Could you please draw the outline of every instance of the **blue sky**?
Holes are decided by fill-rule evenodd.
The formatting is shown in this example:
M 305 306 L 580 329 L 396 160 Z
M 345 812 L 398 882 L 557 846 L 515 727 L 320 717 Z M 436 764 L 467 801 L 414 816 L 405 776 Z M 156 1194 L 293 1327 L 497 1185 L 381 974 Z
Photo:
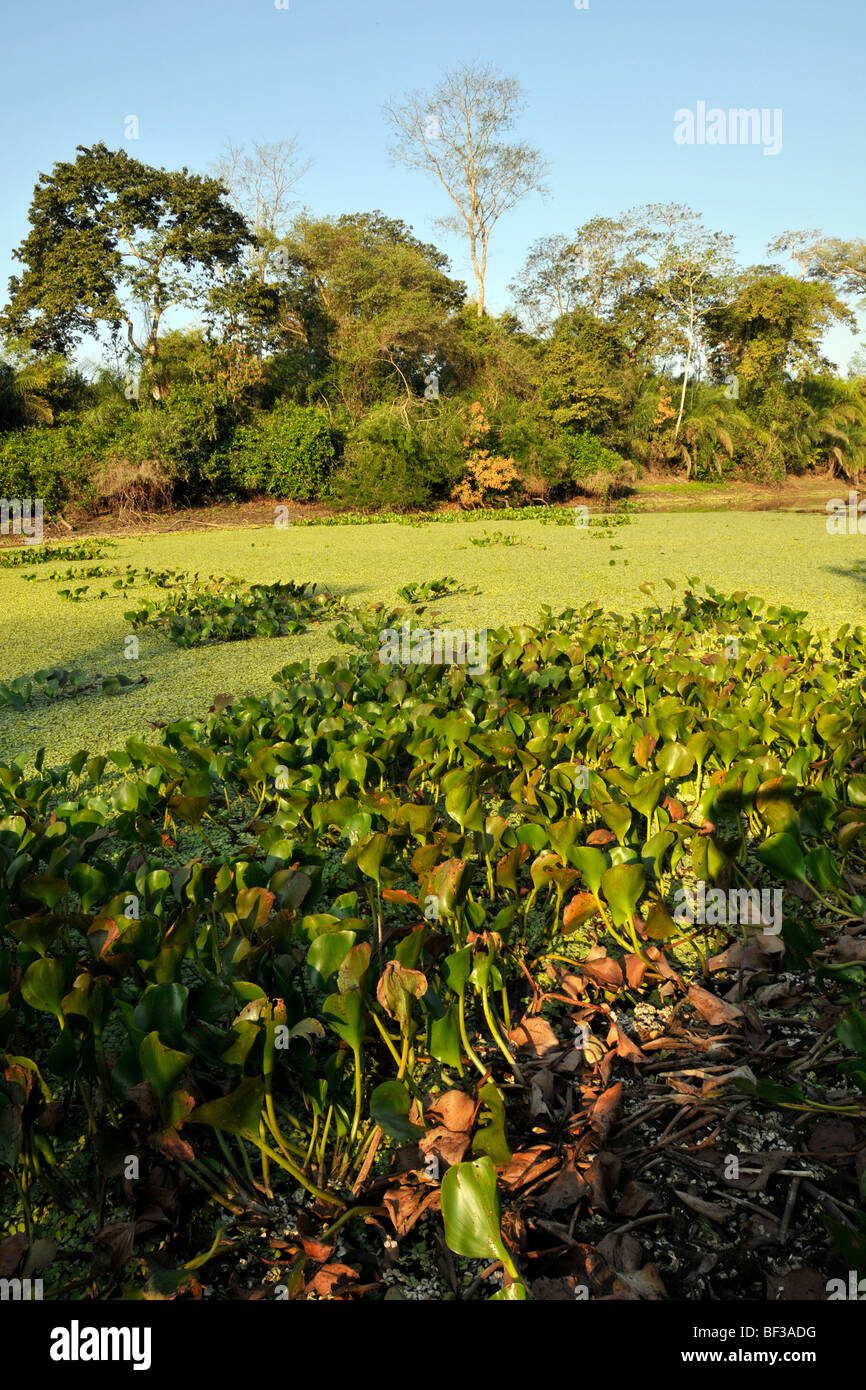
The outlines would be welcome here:
M 278 10 L 273 0 L 114 0 L 82 0 L 77 6 L 44 0 L 6 10 L 0 88 L 0 129 L 4 154 L 0 214 L 0 283 L 4 300 L 12 249 L 27 233 L 27 211 L 37 174 L 96 140 L 128 151 L 146 163 L 206 172 L 229 140 L 239 144 L 296 136 L 312 167 L 297 190 L 301 201 L 318 215 L 380 208 L 451 253 L 454 273 L 470 278 L 462 244 L 434 232 L 432 220 L 449 209 L 439 188 L 419 173 L 409 174 L 391 163 L 382 108 L 386 99 L 434 85 L 444 69 L 464 60 L 489 60 L 521 81 L 529 101 L 519 134 L 541 149 L 551 166 L 549 199 L 531 198 L 500 224 L 492 245 L 487 298 L 493 312 L 508 306 L 507 287 L 534 239 L 646 201 L 684 201 L 703 214 L 708 227 L 733 233 L 742 263 L 764 260 L 766 241 L 787 228 L 816 227 L 837 236 L 863 236 L 866 210 L 862 165 L 866 87 L 862 79 L 866 8 L 846 0 L 726 0 L 592 0 L 580 11 L 571 0 L 293 0 Z M 782 152 L 767 157 L 760 146 L 679 145 L 674 142 L 674 112 L 703 101 L 712 106 L 782 109 Z M 826 347 L 843 368 L 858 344 L 846 330 L 833 330 Z M 136 114 L 141 138 L 125 142 L 124 120 Z

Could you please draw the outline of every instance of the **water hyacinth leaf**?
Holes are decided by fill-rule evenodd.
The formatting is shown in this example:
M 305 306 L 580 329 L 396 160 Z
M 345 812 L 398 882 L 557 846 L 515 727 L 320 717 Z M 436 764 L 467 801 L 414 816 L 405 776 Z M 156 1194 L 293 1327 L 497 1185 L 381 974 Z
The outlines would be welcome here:
M 569 935 L 575 932 L 587 921 L 598 915 L 598 906 L 595 894 L 588 892 L 580 892 L 564 907 L 562 923 L 562 931 L 564 935 Z
M 406 1030 L 411 1016 L 411 999 L 421 1000 L 427 992 L 428 984 L 426 977 L 422 972 L 404 967 L 399 961 L 390 961 L 386 965 L 377 987 L 377 999 L 388 1015 L 398 1023 L 402 1032 Z
M 866 807 L 866 773 L 859 773 L 851 777 L 847 785 L 847 798 L 851 805 L 859 807 Z
M 548 834 L 546 829 L 540 825 L 530 822 L 519 828 L 517 832 L 517 840 L 519 845 L 526 845 L 538 853 L 548 845 Z
M 677 742 L 666 743 L 656 755 L 656 765 L 670 779 L 677 780 L 686 777 L 693 771 L 696 761 L 694 753 L 685 745 Z
M 381 887 L 381 872 L 382 864 L 391 842 L 388 833 L 378 833 L 371 836 L 369 840 L 361 846 L 356 857 L 356 863 L 363 874 Z
M 428 894 L 436 898 L 439 913 L 443 915 L 453 915 L 463 901 L 468 890 L 471 874 L 471 866 L 463 859 L 450 859 L 438 866 L 430 876 L 427 887 Z
M 454 1068 L 462 1072 L 462 1056 L 458 1017 L 458 1003 L 454 1000 L 440 1018 L 428 1017 L 428 1043 L 431 1056 L 444 1065 Z
M 602 803 L 598 808 L 600 814 L 605 823 L 615 835 L 621 846 L 631 825 L 632 819 L 632 813 L 630 809 L 617 802 Z
M 135 1027 L 144 1033 L 156 1032 L 164 1042 L 173 1047 L 179 1047 L 187 1018 L 188 988 L 178 983 L 148 985 L 135 1007 L 133 1021 Z
M 789 880 L 793 879 L 803 883 L 808 883 L 805 859 L 801 846 L 792 835 L 784 832 L 770 837 L 755 850 L 755 856 L 760 862 L 783 878 Z
M 409 1118 L 412 1105 L 412 1098 L 406 1086 L 398 1080 L 391 1080 L 378 1085 L 372 1093 L 370 1104 L 370 1113 L 375 1123 L 390 1137 L 399 1141 L 410 1141 L 424 1135 L 424 1128 L 413 1123 Z
M 178 1079 L 192 1059 L 192 1054 L 173 1050 L 162 1043 L 157 1032 L 148 1033 L 139 1048 L 139 1059 L 143 1075 L 150 1084 L 160 1100 L 164 1100 L 170 1093 Z
M 654 904 L 647 915 L 646 922 L 647 937 L 655 941 L 665 941 L 680 935 L 681 930 L 664 907 L 659 904 Z
M 358 990 L 353 990 L 343 994 L 332 994 L 325 1000 L 321 1010 L 322 1019 L 340 1039 L 356 1052 L 360 1050 L 363 1043 L 365 1027 L 365 1010 L 363 998 Z
M 37 1011 L 51 1013 L 57 1018 L 61 1028 L 65 1027 L 62 1005 L 62 1001 L 65 990 L 66 971 L 62 962 L 54 958 L 45 958 L 33 962 L 27 969 L 21 982 L 21 995 L 25 1002 Z
M 481 1155 L 487 1155 L 496 1166 L 505 1166 L 510 1162 L 513 1156 L 507 1142 L 506 1133 L 506 1114 L 504 1098 L 498 1087 L 492 1083 L 486 1083 L 479 1091 L 479 1099 L 487 1109 L 487 1122 L 477 1130 L 472 1142 L 472 1152 Z
M 476 1160 L 453 1165 L 446 1172 L 441 1183 L 441 1204 L 447 1245 L 453 1253 L 468 1258 L 496 1260 L 511 1264 L 502 1238 L 500 1206 L 495 1165 L 488 1156 Z
M 337 987 L 341 994 L 353 989 L 359 989 L 370 964 L 371 954 L 371 945 L 367 942 L 361 942 L 351 947 L 344 958 L 338 969 Z
M 623 925 L 633 918 L 645 887 L 644 871 L 641 864 L 619 864 L 607 869 L 602 877 L 601 887 L 605 900 L 609 903 L 616 926 Z
M 630 805 L 648 820 L 652 815 L 659 803 L 665 784 L 665 777 L 663 772 L 657 772 L 646 778 L 642 779 L 636 790 L 629 798 Z
M 579 869 L 588 888 L 594 895 L 598 896 L 601 885 L 602 877 L 607 867 L 607 862 L 603 854 L 597 848 L 584 846 L 576 849 L 572 852 L 573 860 Z
M 316 974 L 318 985 L 323 986 L 330 977 L 339 971 L 350 949 L 356 944 L 356 933 L 352 931 L 325 931 L 313 940 L 307 952 L 306 959 L 308 964 Z
M 841 872 L 829 848 L 825 845 L 821 845 L 810 850 L 805 857 L 805 863 L 809 877 L 823 893 L 834 892 L 844 886 Z
M 866 1019 L 860 1011 L 852 1006 L 838 1022 L 836 1031 L 839 1041 L 848 1049 L 866 1057 Z
M 530 868 L 530 875 L 535 888 L 541 888 L 554 881 L 554 874 L 557 869 L 561 869 L 561 863 L 558 855 L 553 853 L 541 853 L 533 862 Z
M 189 1117 L 189 1123 L 206 1125 L 257 1142 L 264 1100 L 264 1080 L 260 1077 L 244 1079 L 236 1089 L 226 1096 L 197 1107 Z
M 442 963 L 442 976 L 448 988 L 460 997 L 464 994 L 472 967 L 472 948 L 468 946 L 450 954 Z
M 505 888 L 516 895 L 518 891 L 518 876 L 521 865 L 529 859 L 531 851 L 528 845 L 521 843 L 509 851 L 498 861 L 495 871 L 495 881 L 497 886 Z
M 52 910 L 68 893 L 68 886 L 65 880 L 46 874 L 28 876 L 23 881 L 21 886 L 25 897 L 41 902 Z

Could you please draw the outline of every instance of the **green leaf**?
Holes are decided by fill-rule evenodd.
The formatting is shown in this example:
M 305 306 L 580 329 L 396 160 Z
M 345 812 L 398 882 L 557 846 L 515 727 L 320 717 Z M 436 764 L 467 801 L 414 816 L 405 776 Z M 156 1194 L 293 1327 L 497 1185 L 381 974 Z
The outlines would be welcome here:
M 402 1082 L 394 1080 L 381 1083 L 373 1092 L 370 1104 L 370 1112 L 374 1121 L 389 1137 L 403 1141 L 409 1141 L 417 1138 L 424 1134 L 424 1128 L 410 1122 L 409 1115 L 412 1105 L 412 1099 L 408 1090 Z
M 668 777 L 675 780 L 683 778 L 689 775 L 695 767 L 695 756 L 686 745 L 675 742 L 665 744 L 656 754 L 656 764 Z
M 441 1184 L 441 1204 L 447 1245 L 454 1253 L 464 1257 L 489 1260 L 494 1259 L 510 1265 L 510 1259 L 500 1231 L 500 1206 L 495 1165 L 487 1155 L 474 1161 L 453 1165 L 446 1171 Z
M 365 1010 L 363 998 L 358 990 L 352 990 L 346 993 L 330 995 L 323 1004 L 321 1014 L 323 1021 L 355 1052 L 360 1051 L 363 1042 L 365 1021 Z
M 642 864 L 620 864 L 607 869 L 602 877 L 601 886 L 605 898 L 611 908 L 615 924 L 619 926 L 632 919 L 645 888 L 645 878 Z
M 173 1088 L 175 1083 L 192 1059 L 192 1054 L 176 1051 L 164 1045 L 161 1041 L 157 1032 L 153 1031 L 146 1036 L 139 1048 L 139 1058 L 144 1078 L 149 1081 L 154 1091 L 161 1100 L 165 1099 Z
M 842 1045 L 866 1058 L 866 1019 L 856 1008 L 851 1007 L 839 1021 L 837 1025 L 837 1035 Z
M 53 1014 L 64 1028 L 64 1018 L 62 1008 L 66 974 L 63 962 L 54 958 L 45 958 L 34 962 L 27 968 L 21 983 L 21 994 L 26 1003 L 36 1010 Z
M 259 1138 L 259 1126 L 264 1100 L 264 1082 L 261 1077 L 244 1079 L 238 1087 L 227 1096 L 207 1103 L 196 1108 L 189 1117 L 188 1123 L 206 1124 L 210 1127 L 238 1135 L 257 1143 Z
M 321 986 L 333 975 L 339 971 L 350 949 L 355 945 L 356 933 L 352 931 L 331 931 L 325 932 L 314 939 L 307 952 L 307 963 L 318 974 Z
M 799 843 L 789 833 L 781 833 L 769 837 L 766 841 L 755 850 L 755 857 L 763 864 L 785 879 L 789 880 L 793 879 L 804 883 L 808 882 L 804 855 Z
M 478 1129 L 472 1141 L 472 1152 L 488 1156 L 496 1166 L 504 1166 L 510 1162 L 513 1156 L 507 1141 L 505 1124 L 506 1116 L 504 1097 L 494 1083 L 486 1083 L 479 1091 L 479 1098 L 486 1107 L 489 1116 L 488 1123 Z
M 462 1071 L 462 1054 L 458 1018 L 458 1003 L 454 1000 L 441 1018 L 428 1017 L 428 1042 L 431 1056 L 444 1065 Z
M 176 983 L 153 984 L 145 989 L 134 1010 L 133 1021 L 135 1027 L 145 1033 L 156 1032 L 170 1047 L 179 1046 L 187 1018 L 187 1004 L 189 991 L 186 986 Z

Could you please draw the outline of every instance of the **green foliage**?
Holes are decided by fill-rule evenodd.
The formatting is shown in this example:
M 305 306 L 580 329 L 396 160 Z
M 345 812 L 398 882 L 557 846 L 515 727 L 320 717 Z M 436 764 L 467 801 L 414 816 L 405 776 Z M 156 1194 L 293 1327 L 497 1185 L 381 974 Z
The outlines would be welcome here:
M 0 568 L 7 568 L 42 564 L 62 560 L 86 560 L 103 558 L 108 550 L 116 548 L 118 542 L 105 538 L 98 540 L 85 540 L 64 544 L 23 545 L 14 548 L 0 549 Z
M 803 614 L 741 594 L 675 592 L 669 601 L 627 619 L 592 605 L 490 632 L 486 672 L 411 664 L 396 674 L 377 658 L 378 630 L 401 616 L 377 606 L 352 611 L 359 628 L 344 652 L 312 674 L 307 663 L 285 667 L 268 698 L 223 699 L 204 719 L 184 718 L 97 759 L 80 750 L 63 768 L 0 766 L 0 1046 L 5 1054 L 0 1104 L 15 1123 L 0 1130 L 0 1163 L 38 1193 L 49 1166 L 34 1162 L 56 1081 L 89 1104 L 67 1106 L 58 1124 L 80 1146 L 89 1183 L 112 1136 L 134 1128 L 167 1182 L 183 1173 L 203 1196 L 241 1210 L 251 1201 L 280 1203 L 295 1189 L 344 1209 L 376 1131 L 385 1153 L 432 1130 L 429 1095 L 470 1092 L 466 1070 L 482 1079 L 470 1138 L 475 1160 L 448 1168 L 441 1189 L 447 1241 L 460 1256 L 501 1260 L 512 1283 L 496 1297 L 521 1298 L 520 1276 L 501 1234 L 496 1169 L 509 1162 L 510 1091 L 497 1076 L 517 1074 L 501 1014 L 522 992 L 527 972 L 572 942 L 605 940 L 652 968 L 651 942 L 681 935 L 700 957 L 709 936 L 721 947 L 728 930 L 672 923 L 672 901 L 684 882 L 730 883 L 732 877 L 786 890 L 782 934 L 832 1000 L 841 992 L 847 1006 L 838 1023 L 842 1075 L 863 1090 L 862 966 L 826 963 L 828 929 L 850 922 L 866 849 L 862 684 L 866 631 L 844 627 L 826 647 L 802 623 Z M 794 1088 L 760 1077 L 754 1094 L 766 1103 L 818 1111 L 829 1105 L 819 1085 L 804 1075 Z M 720 655 L 731 633 L 740 641 L 736 655 Z M 270 1175 L 258 1183 L 250 1156 Z M 226 1137 L 241 1141 L 238 1165 Z
M 26 677 L 18 677 L 8 682 L 0 682 L 0 709 L 6 707 L 20 711 L 35 703 L 54 701 L 63 698 L 77 698 L 84 694 L 98 692 L 105 694 L 113 694 L 147 682 L 147 677 L 142 674 L 132 677 L 125 673 L 117 673 L 110 676 L 65 668 L 52 668 L 37 671 Z
M 175 644 L 188 648 L 208 643 L 284 636 L 304 632 L 312 620 L 318 622 L 338 608 L 337 601 L 326 594 L 315 594 L 315 585 L 290 583 L 243 586 L 232 580 L 218 579 L 203 581 L 193 579 L 173 584 L 174 592 L 164 600 L 147 602 L 124 615 L 136 630 L 146 627 L 164 630 Z
M 228 463 L 230 481 L 242 491 L 266 493 L 300 502 L 316 500 L 326 493 L 335 457 L 334 439 L 327 417 L 319 410 L 281 402 L 271 413 L 260 413 L 251 424 L 242 426 L 236 431 Z
M 461 467 L 454 418 L 447 412 L 437 420 L 419 418 L 392 406 L 383 405 L 374 409 L 348 433 L 343 464 L 333 481 L 332 496 L 337 503 L 365 509 L 400 511 L 427 506 L 447 494 Z M 443 440 L 437 426 L 441 421 L 445 426 Z
M 866 631 L 846 627 L 826 646 L 802 625 L 803 614 L 741 594 L 687 591 L 679 600 L 672 582 L 670 599 L 628 619 L 591 605 L 489 632 L 487 671 L 409 663 L 397 674 L 377 658 L 380 626 L 399 622 L 401 611 L 358 607 L 345 651 L 315 672 L 297 662 L 278 673 L 270 697 L 223 698 L 205 718 L 182 718 L 99 759 L 82 750 L 61 768 L 0 766 L 0 1106 L 0 1165 L 37 1195 L 51 1168 L 35 1138 L 58 1130 L 80 1147 L 88 1184 L 113 1138 L 135 1129 L 141 1154 L 154 1153 L 164 1187 L 182 1173 L 207 1200 L 241 1211 L 251 1202 L 281 1204 L 295 1189 L 345 1210 L 375 1135 L 384 1155 L 437 1125 L 428 1098 L 471 1091 L 466 1070 L 481 1079 L 469 1137 L 476 1161 L 451 1166 L 442 1179 L 446 1240 L 459 1256 L 500 1260 L 510 1281 L 497 1298 L 524 1297 L 518 1269 L 501 1234 L 496 1168 L 509 1163 L 510 1092 L 498 1075 L 519 1075 L 502 1018 L 523 989 L 527 973 L 573 942 L 606 940 L 649 969 L 658 964 L 651 942 L 678 937 L 700 956 L 730 939 L 727 928 L 674 924 L 670 909 L 684 881 L 726 885 L 739 878 L 785 891 L 782 938 L 831 999 L 843 994 L 841 1075 L 863 1091 L 862 965 L 827 963 L 824 942 L 860 908 L 849 890 L 866 868 L 866 781 L 858 769 L 866 749 L 861 690 Z M 805 1111 L 834 1108 L 808 1074 L 791 1087 L 759 1076 L 756 1099 Z M 48 1122 L 54 1082 L 69 1089 L 70 1105 Z M 739 640 L 737 654 L 720 654 L 731 633 Z

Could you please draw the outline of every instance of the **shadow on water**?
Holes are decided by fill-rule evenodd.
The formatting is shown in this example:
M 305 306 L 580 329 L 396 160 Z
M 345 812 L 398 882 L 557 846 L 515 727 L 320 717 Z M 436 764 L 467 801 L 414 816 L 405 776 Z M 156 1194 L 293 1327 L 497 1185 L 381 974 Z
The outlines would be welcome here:
M 849 566 L 823 566 L 823 572 L 852 580 L 866 586 L 866 558 Z

